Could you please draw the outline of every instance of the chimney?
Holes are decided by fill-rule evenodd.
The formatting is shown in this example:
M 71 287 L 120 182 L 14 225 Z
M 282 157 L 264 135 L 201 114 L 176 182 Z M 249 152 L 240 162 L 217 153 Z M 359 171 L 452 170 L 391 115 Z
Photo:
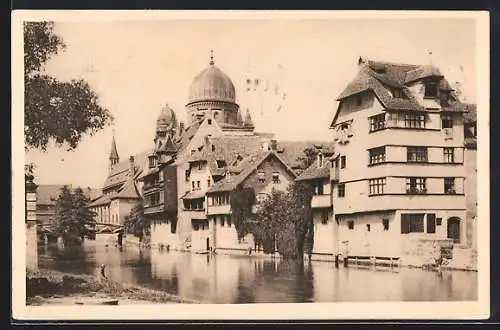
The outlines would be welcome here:
M 134 156 L 130 156 L 129 158 L 130 170 L 130 174 L 132 178 L 135 173 L 134 166 Z
M 277 151 L 277 140 L 274 139 L 270 141 L 270 146 L 272 151 Z

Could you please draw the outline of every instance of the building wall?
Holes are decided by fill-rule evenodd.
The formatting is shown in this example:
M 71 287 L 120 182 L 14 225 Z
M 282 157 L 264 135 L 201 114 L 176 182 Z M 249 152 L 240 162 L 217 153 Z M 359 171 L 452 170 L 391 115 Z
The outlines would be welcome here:
M 195 150 L 204 144 L 205 136 L 210 135 L 213 137 L 218 137 L 222 135 L 222 131 L 219 126 L 213 123 L 210 126 L 206 120 L 200 125 L 200 126 L 188 145 L 177 155 L 176 167 L 177 175 L 177 211 L 178 217 L 177 230 L 179 237 L 180 246 L 177 248 L 185 248 L 192 243 L 191 231 L 192 232 L 191 218 L 184 212 L 183 207 L 182 196 L 191 189 L 191 180 L 186 181 L 186 170 L 190 169 L 186 158 L 190 156 L 191 150 Z
M 465 161 L 466 173 L 467 173 L 465 181 L 466 203 L 467 232 L 467 237 L 468 245 L 475 248 L 477 243 L 477 239 L 476 235 L 477 225 L 476 223 L 477 219 L 477 151 L 474 149 L 465 149 Z
M 179 241 L 177 233 L 172 233 L 171 228 L 171 223 L 166 218 L 159 221 L 152 221 L 151 226 L 151 247 L 158 247 L 162 245 L 166 247 L 167 245 L 171 248 L 175 248 L 179 246 Z
M 218 249 L 243 250 L 246 251 L 250 248 L 254 249 L 254 241 L 252 233 L 247 235 L 239 242 L 236 229 L 234 225 L 230 220 L 230 214 L 225 215 L 218 215 L 210 217 L 210 227 L 214 229 L 215 237 L 215 248 Z
M 338 231 L 339 227 L 335 221 L 332 208 L 327 209 L 313 209 L 314 234 L 314 238 L 313 253 L 318 254 L 334 254 L 338 252 Z M 323 215 L 324 211 L 328 212 L 328 219 L 325 225 L 322 223 Z

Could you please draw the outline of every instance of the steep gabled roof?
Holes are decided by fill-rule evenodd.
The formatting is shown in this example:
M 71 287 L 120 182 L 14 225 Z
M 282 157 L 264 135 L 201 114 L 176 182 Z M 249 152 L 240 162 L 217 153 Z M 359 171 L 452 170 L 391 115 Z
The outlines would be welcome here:
M 316 141 L 278 141 L 277 146 L 277 153 L 284 161 L 290 167 L 295 169 L 302 168 L 302 162 L 298 159 L 305 156 L 304 150 L 308 148 L 315 148 L 322 151 L 324 155 L 329 155 L 333 154 L 334 148 L 334 142 Z
M 240 174 L 227 176 L 214 184 L 207 190 L 207 194 L 233 190 L 239 185 L 245 181 L 251 173 L 255 171 L 262 162 L 269 157 L 272 156 L 278 159 L 294 178 L 296 177 L 296 173 L 287 165 L 275 151 L 269 151 L 263 152 L 250 156 L 243 160 L 239 166 L 241 170 Z
M 106 205 L 110 203 L 111 201 L 110 197 L 107 195 L 103 195 L 101 196 L 89 205 L 91 207 Z
M 66 185 L 39 185 L 36 191 L 37 199 L 37 205 L 55 205 L 56 202 L 60 195 L 61 191 L 61 190 Z M 69 186 L 67 187 L 71 189 L 71 186 L 67 185 Z
M 123 184 L 127 179 L 129 172 L 130 168 L 130 164 L 128 159 L 119 163 L 112 168 L 104 184 L 103 188 L 105 189 L 113 186 L 117 186 Z M 136 166 L 136 170 L 135 177 L 139 176 L 143 171 L 147 171 L 149 167 L 149 162 L 148 155 L 152 153 L 152 149 L 144 152 L 134 155 L 134 165 Z
M 297 181 L 301 181 L 319 179 L 325 179 L 330 177 L 331 162 L 326 159 L 324 159 L 323 164 L 323 166 L 319 167 L 318 166 L 317 162 L 315 162 L 304 171 L 300 175 L 296 180 Z
M 138 199 L 140 198 L 140 194 L 134 180 L 130 177 L 125 183 L 123 186 L 116 195 L 111 196 L 111 199 Z

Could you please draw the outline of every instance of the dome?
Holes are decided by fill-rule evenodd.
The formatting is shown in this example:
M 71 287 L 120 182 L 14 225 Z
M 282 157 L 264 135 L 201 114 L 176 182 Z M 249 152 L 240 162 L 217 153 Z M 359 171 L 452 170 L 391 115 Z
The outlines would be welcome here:
M 161 113 L 157 119 L 157 131 L 165 131 L 172 127 L 176 127 L 176 116 L 174 110 L 172 109 L 167 105 L 166 105 L 161 109 Z
M 235 88 L 230 78 L 218 68 L 214 66 L 213 60 L 211 60 L 209 67 L 204 70 L 194 78 L 194 79 L 189 90 L 189 103 L 200 101 L 223 101 L 235 103 Z

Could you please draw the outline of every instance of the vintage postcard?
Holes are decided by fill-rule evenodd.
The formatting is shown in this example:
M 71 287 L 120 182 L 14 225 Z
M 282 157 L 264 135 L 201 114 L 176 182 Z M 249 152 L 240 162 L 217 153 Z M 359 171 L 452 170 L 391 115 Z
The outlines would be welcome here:
M 488 12 L 262 11 L 15 11 L 12 16 L 13 100 L 12 116 L 13 230 L 13 318 L 20 320 L 69 320 L 92 319 L 129 320 L 188 320 L 483 319 L 489 317 L 489 20 Z

